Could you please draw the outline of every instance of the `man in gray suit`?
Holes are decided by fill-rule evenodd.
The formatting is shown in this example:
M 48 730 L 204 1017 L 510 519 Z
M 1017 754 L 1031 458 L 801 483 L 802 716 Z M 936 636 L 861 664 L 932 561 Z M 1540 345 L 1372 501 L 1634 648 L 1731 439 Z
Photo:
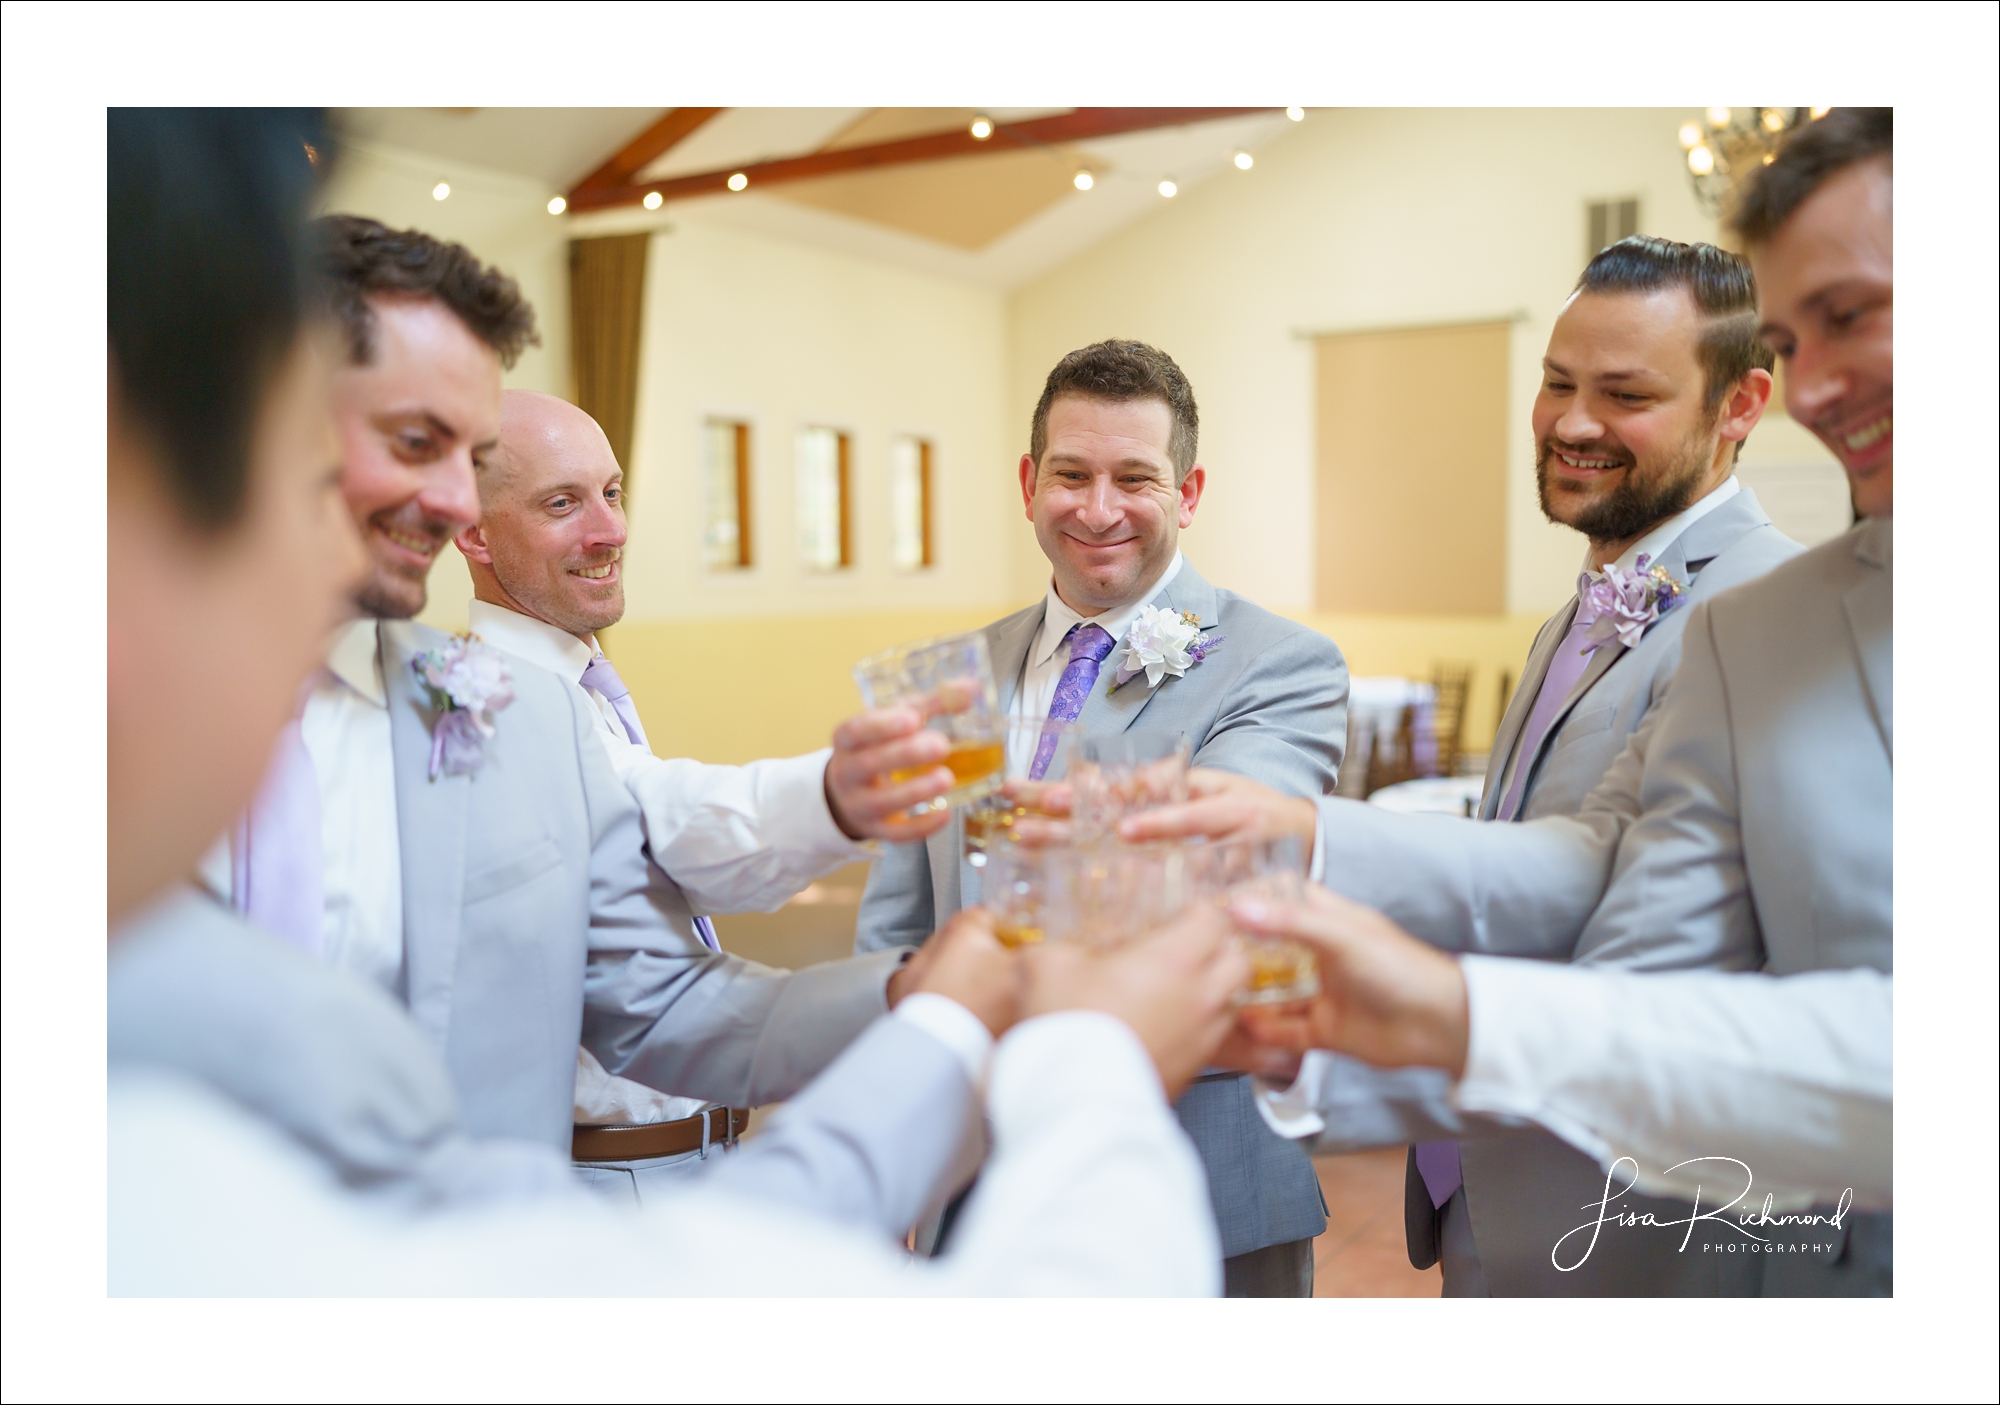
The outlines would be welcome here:
M 1716 248 L 1634 235 L 1593 257 L 1552 330 L 1533 413 L 1538 486 L 1545 515 L 1582 533 L 1589 541 L 1577 594 L 1540 630 L 1491 749 L 1479 818 L 1507 822 L 1574 815 L 1665 691 L 1678 663 L 1688 605 L 1755 577 L 1799 552 L 1734 477 L 1734 461 L 1769 401 L 1772 357 L 1756 336 L 1756 294 L 1747 261 Z M 1589 1198 L 1570 1183 L 1602 1184 L 1595 1163 L 1551 1136 L 1535 1135 L 1459 1143 L 1441 1138 L 1412 1147 L 1406 1180 L 1406 1228 L 1411 1261 L 1420 1269 L 1442 1261 L 1446 1295 L 1712 1291 L 1716 1259 L 1674 1254 L 1669 1246 L 1629 1236 L 1594 1252 L 1585 1271 L 1551 1273 L 1542 1222 Z M 1354 869 L 1375 869 L 1377 845 L 1412 829 L 1378 807 L 1330 799 L 1318 819 L 1322 875 L 1337 887 Z M 1399 1129 L 1399 1119 L 1374 1109 L 1326 1132 L 1364 1146 Z M 1496 1159 L 1520 1173 L 1504 1175 L 1485 1164 Z
M 1863 522 L 1850 532 L 1694 609 L 1684 626 L 1684 658 L 1671 688 L 1574 820 L 1540 819 L 1490 844 L 1434 825 L 1376 837 L 1333 881 L 1434 944 L 1461 951 L 1526 950 L 1528 930 L 1550 952 L 1572 942 L 1580 965 L 1640 971 L 1754 971 L 1776 976 L 1889 975 L 1893 962 L 1891 899 L 1892 402 L 1891 114 L 1846 108 L 1809 126 L 1754 180 L 1736 215 L 1762 287 L 1760 334 L 1788 364 L 1787 407 L 1841 459 Z M 1807 1045 L 1821 1016 L 1809 981 L 1770 1001 L 1778 1012 L 1719 1025 L 1698 1038 L 1686 1032 L 1716 1001 L 1691 984 L 1683 1023 L 1680 1073 L 1650 1104 L 1703 1108 L 1687 1122 L 1715 1127 L 1717 1075 L 1693 1071 L 1715 1038 L 1728 1040 L 1727 1066 L 1755 1066 L 1786 1044 Z M 1779 1294 L 1874 1294 L 1890 1290 L 1890 1221 L 1883 1215 L 1852 1217 L 1833 1252 L 1752 1260 L 1721 1289 Z M 1551 1017 L 1553 983 L 1468 955 L 1456 997 L 1460 1025 L 1471 1001 L 1490 1025 Z M 1825 1085 L 1884 1083 L 1888 1052 L 1887 1001 L 1877 1003 L 1875 1017 L 1808 1075 Z M 1525 1188 L 1535 1169 L 1500 1138 L 1482 1144 L 1491 1179 Z M 1442 1078 L 1429 1085 L 1437 1122 L 1457 1121 Z M 1842 1147 L 1849 1163 L 1887 1164 L 1884 1146 Z M 1552 1223 L 1517 1219 L 1493 1232 L 1549 1235 Z M 1847 1135 L 1886 1138 L 1886 1118 L 1863 1117 Z M 1630 1091 L 1668 1076 L 1653 1067 L 1615 1080 Z M 1340 1079 L 1322 1070 L 1319 1102 L 1341 1103 Z M 1387 880 L 1366 871 L 1392 854 L 1411 860 Z M 1490 1263 L 1492 1250 L 1475 1195 L 1473 1220 Z M 1591 1147 L 1601 1167 L 1616 1147 Z M 1688 1154 L 1728 1154 L 1712 1144 Z M 1600 1169 L 1592 1199 L 1606 1194 Z
M 1206 479 L 1196 457 L 1198 418 L 1191 387 L 1171 357 L 1139 342 L 1107 341 L 1069 354 L 1051 371 L 1033 417 L 1030 448 L 1018 464 L 1024 507 L 1053 573 L 1046 599 L 992 624 L 986 631 L 1004 708 L 1014 717 L 1079 721 L 1088 733 L 1185 734 L 1198 764 L 1257 779 L 1291 797 L 1331 793 L 1344 744 L 1347 674 L 1340 652 L 1329 640 L 1205 581 L 1177 550 L 1178 531 L 1192 522 Z M 1204 1159 L 1225 1255 L 1225 1292 L 1235 1296 L 1311 1296 L 1313 1239 L 1326 1223 L 1315 1174 L 1306 1155 L 1265 1128 L 1242 1077 L 1219 1072 L 1202 1078 L 1176 1108 Z M 965 863 L 962 826 L 957 820 L 926 842 L 892 847 L 872 869 L 859 917 L 856 950 L 865 954 L 923 942 L 940 920 L 977 898 L 977 871 Z M 1194 621 L 1211 644 L 1183 674 L 1150 687 L 1143 676 L 1113 692 L 1120 642 L 1148 605 Z M 1055 769 L 1032 779 L 1060 780 Z
M 333 381 L 344 494 L 370 560 L 358 599 L 368 617 L 340 630 L 260 797 L 208 884 L 250 917 L 315 956 L 358 973 L 403 1000 L 449 1066 L 469 1132 L 570 1148 L 579 1043 L 608 1071 L 674 1093 L 743 1108 L 790 1097 L 923 975 L 902 950 L 785 973 L 738 959 L 704 944 L 684 893 L 650 858 L 641 810 L 611 767 L 583 694 L 552 674 L 412 622 L 436 551 L 480 514 L 472 466 L 492 451 L 499 427 L 500 369 L 532 334 L 532 314 L 510 281 L 456 246 L 349 216 L 320 221 L 324 262 L 348 357 Z M 910 715 L 905 735 L 862 749 L 867 774 L 937 759 L 945 744 Z M 938 794 L 950 781 L 942 770 L 904 786 L 854 789 L 870 816 Z M 730 1135 L 722 1116 L 699 1144 Z

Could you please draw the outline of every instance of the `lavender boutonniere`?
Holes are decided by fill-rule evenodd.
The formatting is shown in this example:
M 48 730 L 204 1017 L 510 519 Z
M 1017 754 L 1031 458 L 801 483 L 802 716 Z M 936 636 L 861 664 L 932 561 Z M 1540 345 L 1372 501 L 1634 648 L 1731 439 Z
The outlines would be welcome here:
M 1182 677 L 1224 641 L 1220 636 L 1202 636 L 1199 617 L 1187 612 L 1176 613 L 1163 607 L 1148 606 L 1142 609 L 1122 642 L 1125 650 L 1107 696 L 1143 673 L 1149 687 L 1157 687 L 1166 676 Z
M 1666 614 L 1685 603 L 1689 587 L 1656 565 L 1649 568 L 1650 555 L 1640 554 L 1629 572 L 1612 563 L 1604 568 L 1604 578 L 1591 584 L 1583 594 L 1580 619 L 1590 626 L 1583 652 L 1590 652 L 1615 638 L 1626 648 L 1636 647 L 1649 627 Z
M 482 764 L 484 742 L 496 733 L 494 715 L 513 701 L 510 677 L 500 654 L 470 634 L 453 635 L 442 647 L 413 658 L 412 667 L 437 712 L 429 765 L 429 776 L 472 774 Z

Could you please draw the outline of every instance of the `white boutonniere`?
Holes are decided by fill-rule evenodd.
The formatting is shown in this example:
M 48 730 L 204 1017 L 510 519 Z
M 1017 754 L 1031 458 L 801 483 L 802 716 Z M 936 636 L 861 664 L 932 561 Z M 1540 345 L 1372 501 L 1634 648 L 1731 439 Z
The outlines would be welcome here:
M 1157 687 L 1166 676 L 1181 677 L 1224 641 L 1220 636 L 1204 636 L 1198 616 L 1161 607 L 1144 606 L 1122 642 L 1124 650 L 1116 675 L 1106 694 L 1112 693 L 1143 673 L 1149 687 Z
M 411 666 L 430 697 L 431 706 L 437 711 L 428 773 L 433 781 L 442 775 L 470 775 L 482 764 L 484 742 L 496 733 L 494 715 L 513 701 L 510 676 L 500 653 L 468 633 L 455 635 L 440 648 L 417 656 Z

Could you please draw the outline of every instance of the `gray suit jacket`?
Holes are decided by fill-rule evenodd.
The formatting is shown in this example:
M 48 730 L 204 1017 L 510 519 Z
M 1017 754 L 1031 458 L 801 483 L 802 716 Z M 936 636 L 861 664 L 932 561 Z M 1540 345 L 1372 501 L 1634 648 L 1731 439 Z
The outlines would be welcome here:
M 1862 966 L 1892 970 L 1892 523 L 1875 520 L 1695 608 L 1684 625 L 1684 659 L 1670 691 L 1604 783 L 1629 792 L 1630 819 L 1615 845 L 1609 888 L 1580 915 L 1542 909 L 1562 937 L 1581 928 L 1572 948 L 1576 961 L 1645 970 L 1714 969 L 1791 973 Z M 1463 1144 L 1468 1206 L 1494 1291 L 1574 1292 L 1583 1274 L 1555 1275 L 1544 1247 L 1577 1222 L 1572 1207 L 1602 1194 L 1603 1173 L 1580 1157 L 1551 1158 L 1539 1138 L 1482 1137 Z M 1855 1216 L 1838 1257 L 1805 1254 L 1762 1257 L 1714 1274 L 1704 1289 L 1701 1270 L 1680 1264 L 1661 1270 L 1669 1291 L 1761 1291 L 1771 1295 L 1887 1292 L 1892 1234 L 1887 1216 Z M 1532 886 L 1537 858 L 1534 845 L 1516 843 L 1508 856 Z M 1495 828 L 1527 840 L 1553 822 Z M 1556 842 L 1547 871 L 1561 870 L 1565 845 Z
M 1347 670 L 1333 642 L 1208 582 L 1186 562 L 1174 580 L 1154 596 L 1152 603 L 1195 614 L 1205 630 L 1225 641 L 1183 677 L 1149 689 L 1140 680 L 1107 694 L 1115 671 L 1109 660 L 1078 719 L 1088 733 L 1185 733 L 1194 747 L 1193 763 L 1247 775 L 1290 794 L 1311 797 L 1332 792 L 1345 742 Z M 1225 1257 L 1317 1235 L 1325 1223 L 1316 1177 L 1304 1152 L 1270 1133 L 1256 1111 L 1246 1079 L 1220 1075 L 1195 1084 L 1176 1108 L 1205 1162 Z M 856 928 L 858 953 L 923 942 L 947 916 L 978 898 L 978 872 L 965 862 L 962 825 L 956 815 L 952 824 L 922 845 L 895 846 L 873 865 Z M 1011 708 L 1029 649 L 1045 618 L 1045 601 L 989 625 L 986 631 L 1003 707 Z
M 221 1094 L 296 1140 L 348 1188 L 420 1210 L 485 1200 L 585 1195 L 564 1154 L 536 1142 L 468 1136 L 450 1074 L 407 1011 L 365 981 L 312 961 L 256 930 L 206 896 L 183 891 L 130 925 L 113 943 L 108 973 L 108 1058 L 113 1069 L 144 1068 L 187 1078 Z M 976 1094 L 956 1056 L 911 1024 L 879 1019 L 765 1129 L 730 1156 L 712 1158 L 709 1174 L 784 1206 L 897 1236 L 964 1181 L 979 1112 Z
M 514 695 L 473 774 L 430 779 L 428 765 L 434 714 L 410 660 L 445 638 L 422 624 L 385 623 L 379 634 L 392 726 L 402 865 L 405 954 L 402 992 L 411 1014 L 449 1068 L 466 1128 L 476 1136 L 520 1138 L 565 1151 L 571 1136 L 576 1048 L 581 1042 L 609 1071 L 673 1093 L 746 1107 L 788 1098 L 827 1065 L 885 1008 L 884 987 L 897 953 L 786 972 L 707 950 L 694 934 L 691 911 L 678 888 L 648 857 L 640 808 L 614 773 L 573 686 L 521 660 L 510 660 Z

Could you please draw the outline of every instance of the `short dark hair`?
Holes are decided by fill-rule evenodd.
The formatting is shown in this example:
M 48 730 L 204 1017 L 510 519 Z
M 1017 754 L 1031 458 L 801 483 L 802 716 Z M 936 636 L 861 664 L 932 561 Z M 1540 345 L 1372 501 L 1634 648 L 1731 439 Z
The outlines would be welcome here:
M 1064 394 L 1109 401 L 1160 399 L 1169 408 L 1171 425 L 1168 449 L 1178 487 L 1195 463 L 1198 437 L 1198 410 L 1190 383 L 1170 356 L 1147 344 L 1129 340 L 1106 340 L 1067 354 L 1049 374 L 1033 415 L 1031 430 L 1031 455 L 1038 468 L 1047 445 L 1047 416 L 1054 401 Z
M 1747 247 L 1767 241 L 1825 180 L 1850 166 L 1878 156 L 1893 158 L 1893 108 L 1836 108 L 1794 130 L 1778 151 L 1770 164 L 1756 169 L 1740 191 L 1727 223 Z
M 316 177 L 313 163 L 327 150 L 322 115 L 314 110 L 111 108 L 107 115 L 107 281 L 108 331 L 120 414 L 154 443 L 171 498 L 189 525 L 203 531 L 222 531 L 239 521 L 246 501 L 251 440 L 264 394 L 299 334 L 307 304 L 300 232 Z
M 1606 247 L 1590 261 L 1579 280 L 1575 291 L 1600 293 L 1651 292 L 1678 287 L 1688 293 L 1705 322 L 1695 352 L 1704 373 L 1704 406 L 1711 414 L 1750 369 L 1771 370 L 1776 358 L 1758 335 L 1759 320 L 1755 279 L 1748 259 L 1705 243 L 1688 244 L 1635 234 Z
M 350 215 L 327 215 L 316 221 L 320 267 L 331 309 L 344 331 L 352 364 L 367 364 L 373 356 L 374 315 L 367 301 L 372 295 L 433 298 L 448 307 L 475 336 L 496 352 L 503 366 L 511 368 L 526 346 L 541 344 L 533 310 L 512 278 L 483 264 L 461 244 L 439 240 L 418 230 L 391 230 L 376 220 Z

